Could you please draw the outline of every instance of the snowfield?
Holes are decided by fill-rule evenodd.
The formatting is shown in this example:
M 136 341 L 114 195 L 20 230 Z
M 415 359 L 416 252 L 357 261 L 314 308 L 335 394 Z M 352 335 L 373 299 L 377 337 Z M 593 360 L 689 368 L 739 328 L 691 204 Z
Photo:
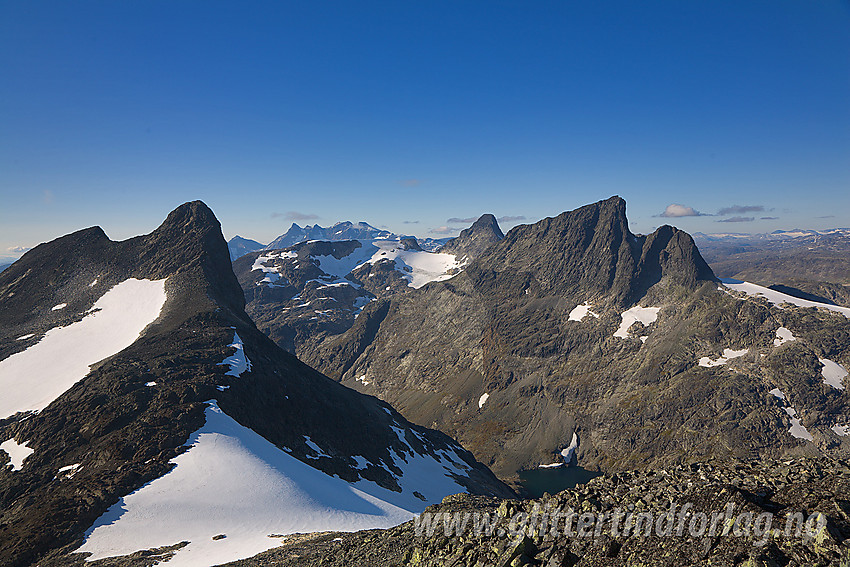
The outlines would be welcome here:
M 365 479 L 352 484 L 326 474 L 289 455 L 253 431 L 240 425 L 210 400 L 204 426 L 189 438 L 187 451 L 173 459 L 174 469 L 122 499 L 108 510 L 85 534 L 85 543 L 76 551 L 92 553 L 88 561 L 186 541 L 191 542 L 166 563 L 169 567 L 203 567 L 248 557 L 279 545 L 280 540 L 267 536 L 320 531 L 351 531 L 394 526 L 411 519 L 426 506 L 463 489 L 446 476 L 446 466 L 427 456 L 433 466 L 421 466 L 423 457 L 406 455 L 407 463 L 396 461 L 405 470 L 402 493 L 391 492 Z M 412 495 L 411 486 L 428 496 L 428 502 L 423 502 Z M 438 469 L 442 472 L 442 481 L 434 476 Z M 213 541 L 216 535 L 227 536 Z
M 751 296 L 761 296 L 777 306 L 781 306 L 786 303 L 792 304 L 801 307 L 809 307 L 822 308 L 842 314 L 846 317 L 850 318 L 850 308 L 810 301 L 779 292 L 759 285 L 729 278 L 720 279 L 724 286 L 730 289 L 743 292 Z
M 165 280 L 158 281 L 129 279 L 120 283 L 105 293 L 81 320 L 63 327 L 56 327 L 46 332 L 39 342 L 21 352 L 12 355 L 0 362 L 0 420 L 19 412 L 40 411 L 88 374 L 92 365 L 121 351 L 131 345 L 148 325 L 158 318 L 166 299 Z
M 410 287 L 419 288 L 432 281 L 440 281 L 451 278 L 463 265 L 454 255 L 415 250 L 405 250 L 399 240 L 359 240 L 361 246 L 342 258 L 337 258 L 330 254 L 322 255 L 311 255 L 323 272 L 335 278 L 335 283 L 346 284 L 357 287 L 358 285 L 345 279 L 347 275 L 357 268 L 365 264 L 375 264 L 383 260 L 391 260 L 395 262 L 396 269 L 402 277 L 406 279 Z M 265 266 L 264 263 L 276 257 L 293 258 L 298 255 L 294 252 L 272 253 L 258 257 L 251 270 L 262 270 L 267 276 L 257 284 L 273 286 L 280 277 L 278 268 Z M 329 282 L 319 282 L 325 285 Z
M 461 268 L 463 264 L 453 254 L 436 253 L 414 250 L 404 250 L 398 241 L 384 241 L 378 240 L 373 243 L 378 249 L 368 262 L 372 264 L 384 259 L 395 260 L 396 268 L 404 278 L 408 280 L 408 285 L 417 289 L 432 281 L 442 281 L 453 277 L 455 273 L 447 273 Z
M 463 266 L 455 255 L 403 249 L 399 240 L 376 240 L 371 242 L 361 241 L 362 246 L 344 258 L 338 259 L 330 255 L 316 257 L 322 271 L 341 279 L 358 267 L 366 263 L 375 264 L 383 260 L 395 260 L 396 269 L 408 282 L 409 287 L 419 288 L 432 281 L 442 281 L 455 275 L 447 273 Z

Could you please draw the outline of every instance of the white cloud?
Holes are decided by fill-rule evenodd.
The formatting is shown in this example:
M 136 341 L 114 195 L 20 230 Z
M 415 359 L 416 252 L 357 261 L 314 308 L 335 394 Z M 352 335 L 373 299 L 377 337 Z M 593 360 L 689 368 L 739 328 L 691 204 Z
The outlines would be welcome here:
M 15 246 L 7 248 L 7 252 L 14 254 L 22 254 L 30 250 L 32 248 L 22 246 L 18 245 L 20 246 Z
M 703 214 L 691 207 L 674 203 L 667 206 L 664 212 L 659 216 L 667 218 L 675 218 L 693 216 L 704 216 Z

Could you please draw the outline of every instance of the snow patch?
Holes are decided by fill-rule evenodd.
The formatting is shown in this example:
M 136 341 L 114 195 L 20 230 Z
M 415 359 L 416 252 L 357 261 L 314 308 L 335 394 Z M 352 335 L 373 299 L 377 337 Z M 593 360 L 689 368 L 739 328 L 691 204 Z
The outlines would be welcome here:
M 791 421 L 791 427 L 788 432 L 794 437 L 800 439 L 805 439 L 812 442 L 814 440 L 812 436 L 801 422 L 794 408 L 790 407 L 785 407 L 784 409 Z
M 701 357 L 698 362 L 699 366 L 706 367 L 713 367 L 725 365 L 729 360 L 743 356 L 749 352 L 748 349 L 739 350 L 723 349 L 723 355 L 716 360 L 713 360 L 709 357 Z
M 81 465 L 80 463 L 74 464 L 62 467 L 58 470 L 57 477 L 62 476 L 66 478 L 72 478 L 78 471 Z
M 231 369 L 225 373 L 231 376 L 238 377 L 246 371 L 251 372 L 251 363 L 244 351 L 244 344 L 238 334 L 234 332 L 234 336 L 233 343 L 226 346 L 235 348 L 236 352 L 232 355 L 224 359 L 219 365 L 229 365 Z
M 636 322 L 640 322 L 642 325 L 647 326 L 656 321 L 660 308 L 656 307 L 644 307 L 636 306 L 629 309 L 621 314 L 622 321 L 619 328 L 614 334 L 614 337 L 627 338 L 629 328 Z
M 356 378 L 356 381 L 360 382 L 364 385 L 368 385 L 371 383 L 368 379 L 367 381 L 367 376 L 368 375 L 364 374 Z
M 362 312 L 366 305 L 375 299 L 365 296 L 361 296 L 356 298 L 354 302 L 352 307 L 355 318 Z
M 791 426 L 788 432 L 794 437 L 800 439 L 805 439 L 809 441 L 813 441 L 813 437 L 802 424 L 795 409 L 789 405 L 785 405 L 783 409 L 790 418 Z M 779 388 L 774 388 L 768 392 L 785 404 L 789 403 L 786 396 Z
M 0 362 L 0 420 L 17 412 L 42 410 L 90 372 L 90 366 L 125 349 L 133 343 L 147 326 L 158 318 L 166 299 L 165 280 L 152 281 L 148 280 L 128 279 L 109 290 L 98 300 L 82 320 L 63 327 L 56 327 L 47 331 L 40 341 L 21 352 L 13 354 Z
M 145 383 L 145 386 L 148 387 L 152 387 L 157 385 L 157 382 L 153 381 L 152 381 Z
M 590 303 L 586 302 L 585 303 L 577 306 L 569 313 L 568 321 L 579 321 L 583 320 L 586 316 L 590 315 L 596 318 L 600 316 L 591 310 L 593 306 Z
M 846 425 L 842 426 L 837 424 L 831 428 L 833 432 L 840 436 L 846 436 L 850 435 L 850 425 Z
M 54 311 L 64 309 L 66 306 L 67 308 L 67 303 L 61 303 L 57 305 L 56 305 L 50 309 Z
M 480 410 L 486 402 L 489 398 L 489 393 L 485 393 L 481 395 L 478 401 L 478 406 Z
M 34 449 L 29 448 L 26 442 L 19 444 L 12 438 L 0 444 L 0 449 L 8 454 L 11 460 L 12 470 L 16 471 L 22 468 L 24 460 L 30 456 L 34 451 Z
M 579 440 L 576 432 L 574 431 L 571 441 L 568 447 L 567 447 L 561 451 L 561 454 L 564 459 L 564 463 L 568 466 L 571 462 L 573 457 L 578 446 Z
M 775 305 L 780 306 L 787 303 L 802 307 L 811 307 L 827 309 L 844 315 L 845 317 L 850 318 L 850 308 L 806 300 L 786 294 L 755 284 L 727 278 L 721 280 L 723 285 L 730 289 L 743 292 L 750 296 L 763 297 Z
M 308 455 L 305 457 L 312 459 L 317 459 L 323 457 L 331 458 L 331 456 L 324 452 L 317 444 L 313 442 L 309 436 L 303 436 L 305 440 L 305 444 L 311 448 L 317 454 L 316 456 Z
M 768 392 L 775 397 L 785 402 L 786 398 L 786 397 L 784 393 L 778 388 L 773 389 Z
M 261 285 L 265 284 L 269 287 L 286 287 L 276 283 L 281 277 L 279 266 L 266 266 L 265 263 L 269 262 L 279 257 L 284 257 L 289 258 L 294 257 L 286 255 L 291 253 L 283 252 L 281 253 L 272 253 L 258 256 L 251 268 L 251 271 L 261 270 L 266 276 L 256 284 Z
M 17 338 L 16 340 L 25 340 L 31 338 L 35 336 L 34 334 L 27 334 Z
M 828 359 L 819 359 L 819 360 L 823 366 L 822 373 L 824 383 L 829 385 L 834 388 L 840 390 L 844 390 L 845 388 L 842 382 L 844 378 L 848 375 L 848 371 L 843 366 Z
M 776 337 L 773 342 L 774 346 L 776 347 L 780 346 L 785 343 L 796 340 L 792 332 L 788 329 L 784 327 L 779 327 L 776 332 Z

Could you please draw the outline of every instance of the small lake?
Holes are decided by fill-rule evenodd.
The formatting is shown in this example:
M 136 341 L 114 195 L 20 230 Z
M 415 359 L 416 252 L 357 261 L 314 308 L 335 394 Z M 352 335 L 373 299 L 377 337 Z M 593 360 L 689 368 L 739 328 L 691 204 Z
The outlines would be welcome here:
M 555 494 L 561 491 L 587 482 L 591 479 L 601 475 L 601 473 L 587 470 L 577 466 L 564 466 L 555 468 L 539 468 L 531 470 L 519 471 L 520 482 L 532 498 L 540 498 L 545 491 L 551 494 Z

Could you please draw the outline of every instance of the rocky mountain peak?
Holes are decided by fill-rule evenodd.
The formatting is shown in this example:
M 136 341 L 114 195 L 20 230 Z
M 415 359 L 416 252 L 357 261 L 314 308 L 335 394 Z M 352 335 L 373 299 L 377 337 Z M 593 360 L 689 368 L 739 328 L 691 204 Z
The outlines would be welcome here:
M 490 233 L 495 235 L 500 241 L 504 236 L 504 235 L 499 226 L 496 218 L 493 214 L 487 213 L 478 218 L 470 228 L 466 230 L 472 233 Z
M 488 247 L 504 238 L 503 234 L 494 215 L 488 213 L 481 216 L 468 228 L 463 230 L 459 236 L 449 241 L 439 252 L 455 254 L 462 257 L 473 258 L 480 256 Z
M 220 224 L 212 211 L 206 204 L 199 200 L 187 202 L 179 206 L 170 212 L 167 217 L 158 228 L 157 231 L 178 230 L 185 232 L 195 226 L 202 227 L 211 227 L 220 228 Z
M 222 233 L 220 223 L 209 207 L 201 201 L 192 201 L 179 206 L 169 214 L 163 223 L 149 235 L 126 241 L 135 244 L 138 256 L 137 265 L 144 266 L 151 277 L 162 278 L 176 272 L 186 273 L 200 271 L 194 279 L 206 287 L 206 296 L 214 301 L 235 311 L 241 311 L 244 307 L 244 296 L 231 267 L 230 252 Z M 129 244 L 119 243 L 125 247 Z
M 491 271 L 499 273 L 508 270 L 528 273 L 537 281 L 545 294 L 563 294 L 586 298 L 603 297 L 622 305 L 636 302 L 653 285 L 665 278 L 691 288 L 700 281 L 716 280 L 688 234 L 665 225 L 648 236 L 637 237 L 629 231 L 625 201 L 618 195 L 529 225 L 520 225 L 509 231 L 505 238 L 482 255 L 468 271 L 472 274 Z

